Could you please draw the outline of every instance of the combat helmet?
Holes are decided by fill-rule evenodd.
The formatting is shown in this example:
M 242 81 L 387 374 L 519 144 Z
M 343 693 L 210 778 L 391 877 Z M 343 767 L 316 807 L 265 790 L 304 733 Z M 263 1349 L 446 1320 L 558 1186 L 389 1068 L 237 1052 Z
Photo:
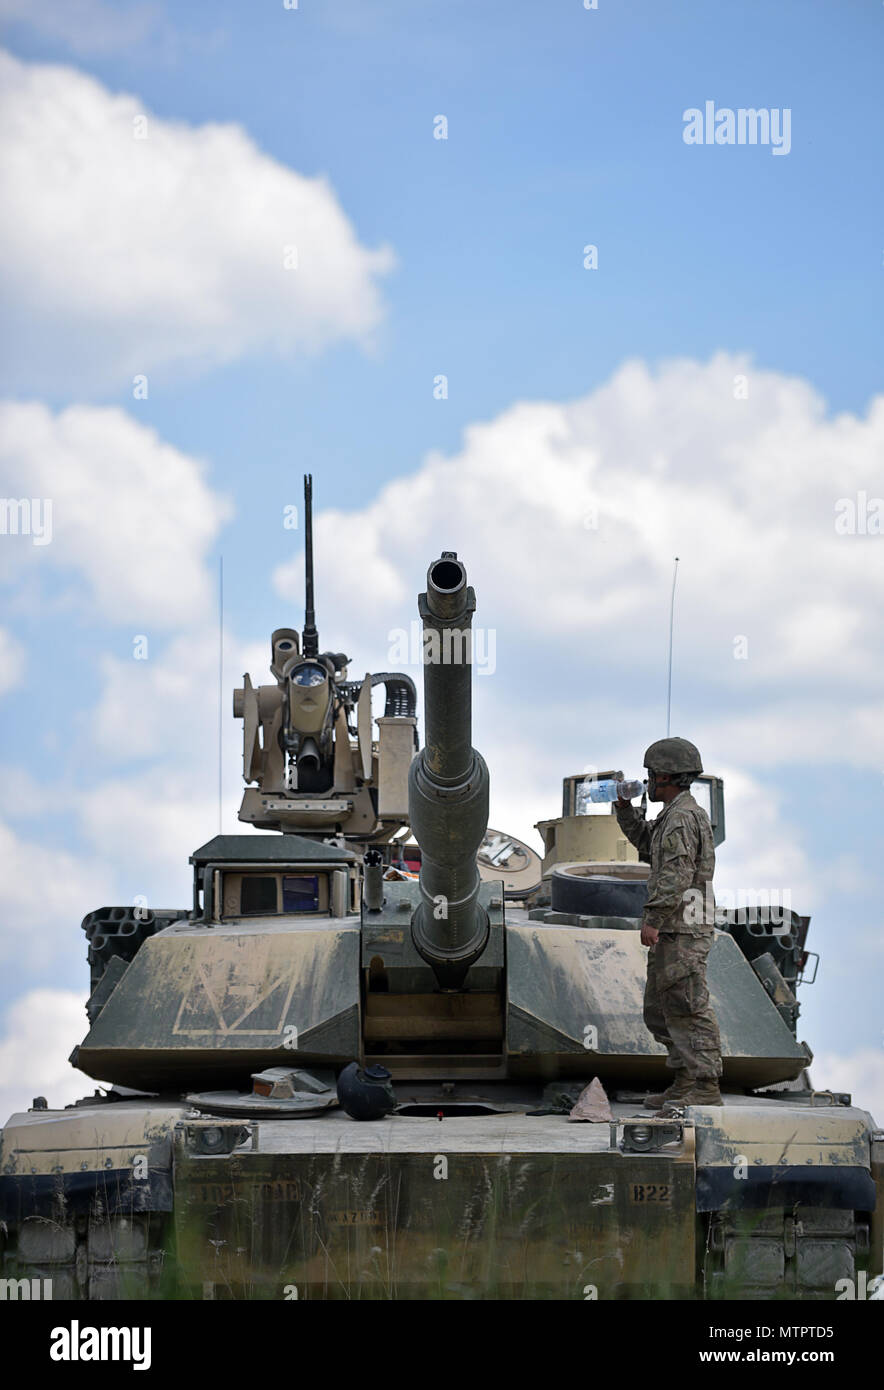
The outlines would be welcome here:
M 700 774 L 703 770 L 700 753 L 694 744 L 687 740 L 679 737 L 671 737 L 655 741 L 645 752 L 643 763 L 645 767 L 658 773 L 671 774 Z

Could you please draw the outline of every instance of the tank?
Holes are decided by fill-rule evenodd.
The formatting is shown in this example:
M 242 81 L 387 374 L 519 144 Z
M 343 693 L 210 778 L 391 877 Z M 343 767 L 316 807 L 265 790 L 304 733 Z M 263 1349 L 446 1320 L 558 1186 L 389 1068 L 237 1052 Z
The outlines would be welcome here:
M 271 685 L 237 690 L 233 710 L 243 722 L 245 793 L 240 813 L 249 833 L 216 836 L 192 852 L 193 902 L 184 909 L 100 908 L 84 918 L 92 982 L 87 1033 L 70 1060 L 102 1086 L 75 1106 L 53 1111 L 42 1097 L 6 1123 L 0 1142 L 0 1214 L 6 1287 L 49 1278 L 55 1298 L 236 1299 L 835 1299 L 866 1296 L 882 1266 L 884 1137 L 849 1095 L 815 1092 L 809 1079 L 810 1049 L 797 1039 L 797 989 L 807 968 L 808 917 L 720 912 L 707 977 L 722 1036 L 724 1107 L 687 1107 L 670 1118 L 654 1118 L 641 1102 L 666 1081 L 665 1055 L 641 1021 L 646 958 L 638 930 L 647 873 L 607 816 L 575 817 L 574 777 L 565 777 L 562 815 L 539 823 L 547 857 L 488 826 L 489 769 L 472 745 L 470 631 L 477 600 L 455 551 L 432 561 L 418 606 L 423 626 L 425 743 L 417 749 L 415 685 L 400 672 L 349 681 L 344 653 L 320 653 L 313 612 L 308 485 L 308 611 L 302 636 L 290 628 L 272 634 Z M 707 798 L 719 844 L 724 835 L 723 784 L 710 777 L 696 790 Z M 371 690 L 383 682 L 387 701 L 373 738 Z M 593 1121 L 571 1115 L 590 1083 Z

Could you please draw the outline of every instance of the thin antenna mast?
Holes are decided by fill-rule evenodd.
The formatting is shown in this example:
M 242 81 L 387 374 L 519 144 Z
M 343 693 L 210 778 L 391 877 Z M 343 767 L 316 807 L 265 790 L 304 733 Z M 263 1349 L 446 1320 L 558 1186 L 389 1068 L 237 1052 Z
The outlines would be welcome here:
M 677 571 L 679 557 L 675 556 L 674 564 L 670 608 L 668 676 L 667 689 L 667 713 L 666 730 L 667 738 L 670 734 L 671 696 L 672 672 L 673 631 L 674 623 L 674 606 Z
M 222 766 L 223 694 L 223 631 L 224 609 L 223 574 L 223 556 L 219 556 L 219 679 L 218 702 L 218 827 L 220 835 L 222 828 Z
M 318 635 L 315 623 L 313 580 L 312 498 L 312 475 L 307 474 L 304 479 L 305 535 L 305 619 L 302 637 L 302 653 L 304 657 L 316 657 L 318 653 Z

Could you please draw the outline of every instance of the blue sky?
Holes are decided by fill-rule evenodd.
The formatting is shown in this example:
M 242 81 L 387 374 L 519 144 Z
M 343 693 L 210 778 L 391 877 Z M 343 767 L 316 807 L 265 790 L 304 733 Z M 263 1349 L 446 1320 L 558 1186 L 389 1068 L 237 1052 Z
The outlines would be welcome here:
M 477 742 L 495 755 L 501 819 L 516 831 L 551 813 L 561 776 L 610 751 L 633 763 L 660 729 L 670 559 L 682 553 L 673 709 L 684 734 L 705 738 L 708 766 L 732 773 L 732 876 L 802 888 L 824 969 L 805 1001 L 806 1038 L 833 1058 L 830 1075 L 857 1056 L 881 1094 L 880 828 L 883 769 L 879 724 L 881 538 L 832 536 L 831 507 L 842 494 L 882 492 L 882 357 L 881 8 L 863 4 L 692 4 L 470 3 L 133 4 L 0 2 L 3 46 L 19 64 L 9 118 L 31 169 L 4 168 L 13 231 L 1 248 L 0 304 L 8 313 L 5 402 L 49 409 L 47 417 L 9 415 L 4 496 L 55 495 L 59 543 L 41 550 L 4 536 L 9 664 L 2 749 L 13 854 L 43 873 L 45 847 L 64 855 L 71 888 L 47 914 L 28 902 L 22 920 L 53 944 L 45 957 L 19 953 L 0 983 L 0 1008 L 42 989 L 75 992 L 86 984 L 79 891 L 182 893 L 189 850 L 211 833 L 215 694 L 211 682 L 217 557 L 224 554 L 228 685 L 261 659 L 271 628 L 298 618 L 298 537 L 279 522 L 309 468 L 320 514 L 319 630 L 354 653 L 354 670 L 384 667 L 389 628 L 411 619 L 424 565 L 439 544 L 461 549 L 500 633 L 498 677 L 477 689 Z M 300 235 L 273 212 L 296 197 L 290 175 L 328 181 L 322 228 L 350 229 L 325 267 L 315 301 L 294 303 L 322 342 L 300 339 L 248 257 Z M 685 145 L 682 113 L 704 104 L 791 109 L 791 150 Z M 153 193 L 182 244 L 180 309 L 139 239 Z M 96 439 L 111 440 L 94 510 L 74 521 L 70 479 L 94 460 Z M 249 148 L 221 136 L 231 160 L 202 194 L 203 126 L 239 126 Z M 594 549 L 571 550 L 575 517 L 595 489 L 611 516 Z M 121 145 L 115 95 L 128 93 L 153 124 L 145 146 Z M 538 722 L 525 677 L 525 655 L 563 673 Z M 227 816 L 235 825 L 237 728 L 226 720 Z M 509 567 L 530 581 L 531 615 L 520 613 L 500 578 Z M 169 799 L 181 828 L 180 859 L 156 837 Z M 150 632 L 152 660 L 134 671 L 132 635 Z M 132 313 L 114 270 L 132 253 Z M 49 63 L 61 77 L 34 79 L 46 100 L 29 105 L 31 75 Z M 175 450 L 167 487 L 154 488 L 163 448 Z M 729 383 L 748 372 L 750 401 L 735 405 Z M 58 422 L 71 406 L 96 412 L 65 431 Z M 110 526 L 130 536 L 122 555 L 107 554 Z M 734 635 L 750 633 L 750 661 L 733 660 Z M 133 371 L 148 373 L 149 398 L 133 399 Z M 598 246 L 598 270 L 583 269 L 583 247 Z M 437 115 L 448 118 L 448 140 L 432 138 Z M 448 399 L 433 399 L 438 373 L 448 376 Z M 181 192 L 163 203 L 166 172 Z

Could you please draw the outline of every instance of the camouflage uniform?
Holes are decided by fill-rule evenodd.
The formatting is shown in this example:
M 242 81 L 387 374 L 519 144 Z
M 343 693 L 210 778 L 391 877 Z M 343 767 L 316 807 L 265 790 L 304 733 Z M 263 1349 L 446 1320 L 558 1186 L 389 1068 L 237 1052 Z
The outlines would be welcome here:
M 673 799 L 650 824 L 639 810 L 621 802 L 614 803 L 618 822 L 643 861 L 651 865 L 643 922 L 659 930 L 658 945 L 649 948 L 647 981 L 644 999 L 644 1020 L 651 1034 L 669 1050 L 668 1067 L 685 1071 L 692 1081 L 718 1080 L 722 1070 L 719 1031 L 706 984 L 706 960 L 713 941 L 714 900 L 711 883 L 715 861 L 712 831 L 708 816 L 686 789 Z M 684 894 L 692 888 L 702 897 L 691 896 L 686 905 Z

